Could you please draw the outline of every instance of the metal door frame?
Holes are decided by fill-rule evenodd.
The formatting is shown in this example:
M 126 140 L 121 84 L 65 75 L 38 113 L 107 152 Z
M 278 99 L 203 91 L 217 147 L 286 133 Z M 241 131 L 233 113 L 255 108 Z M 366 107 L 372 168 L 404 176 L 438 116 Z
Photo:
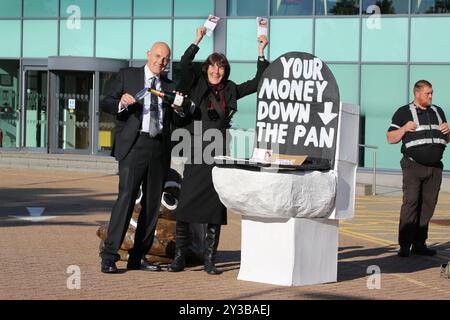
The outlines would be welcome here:
M 49 148 L 49 142 L 51 131 L 50 129 L 52 125 L 50 114 L 51 114 L 50 105 L 50 97 L 49 76 L 47 66 L 47 59 L 23 59 L 20 64 L 20 70 L 19 93 L 20 91 L 19 100 L 19 107 L 20 137 L 19 150 L 23 150 L 35 152 L 40 153 L 44 153 L 48 152 Z M 47 142 L 47 147 L 25 147 L 25 133 L 26 128 L 25 115 L 26 115 L 25 108 L 25 74 L 29 71 L 43 71 L 47 72 Z
M 18 62 L 19 66 L 18 65 L 17 76 L 18 81 L 17 92 L 18 98 L 16 102 L 17 106 L 17 108 L 16 112 L 18 113 L 17 118 L 18 123 L 17 126 L 19 126 L 19 130 L 16 137 L 16 146 L 10 147 L 6 147 L 4 146 L 0 147 L 0 151 L 20 151 L 21 147 L 21 130 L 22 122 L 21 117 L 22 113 L 21 108 L 21 76 L 22 72 L 21 67 L 21 61 L 18 57 L 17 59 L 11 58 L 1 58 L 0 60 L 3 61 L 9 61 Z
M 51 79 L 51 87 L 55 89 L 51 92 L 52 96 L 51 108 L 53 111 L 52 119 L 54 124 L 52 127 L 52 132 L 50 153 L 67 154 L 79 154 L 86 155 L 93 154 L 94 145 L 97 143 L 93 138 L 95 113 L 94 109 L 95 91 L 95 72 L 91 71 L 77 70 L 58 70 L 56 71 L 49 71 Z M 90 100 L 88 109 L 89 119 L 88 137 L 89 145 L 87 149 L 64 149 L 58 147 L 58 126 L 57 124 L 59 120 L 59 106 L 55 97 L 55 94 L 60 92 L 60 78 L 63 73 L 69 73 L 71 72 L 76 73 L 78 72 L 89 73 L 92 78 L 92 85 L 89 91 Z
M 58 140 L 57 133 L 57 126 L 53 125 L 51 129 L 51 138 L 49 142 L 49 153 L 89 154 L 98 155 L 104 154 L 106 155 L 110 153 L 98 151 L 98 142 L 99 102 L 99 96 L 100 92 L 99 88 L 100 72 L 118 72 L 120 68 L 128 67 L 130 63 L 126 60 L 105 58 L 75 57 L 70 57 L 56 56 L 48 58 L 49 82 L 50 85 L 49 96 L 53 97 L 59 90 L 58 72 L 91 72 L 93 78 L 92 93 L 92 97 L 89 108 L 89 136 L 90 144 L 88 149 L 84 150 L 65 150 L 57 147 Z M 52 116 L 54 121 L 58 121 L 58 117 L 56 99 L 50 99 L 51 105 L 49 106 L 52 111 Z

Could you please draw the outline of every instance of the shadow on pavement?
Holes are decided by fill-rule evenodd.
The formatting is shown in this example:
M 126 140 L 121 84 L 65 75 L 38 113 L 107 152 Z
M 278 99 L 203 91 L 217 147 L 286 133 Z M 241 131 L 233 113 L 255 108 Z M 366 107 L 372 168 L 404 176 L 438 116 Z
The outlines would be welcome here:
M 115 200 L 116 194 L 108 193 L 96 193 L 89 189 L 75 188 L 66 188 L 62 189 L 44 188 L 18 189 L 16 188 L 0 188 L 0 217 L 12 215 L 20 215 L 27 216 L 29 215 L 26 207 L 45 207 L 44 215 L 81 215 L 106 211 L 110 212 Z M 105 199 L 113 197 L 111 200 Z
M 77 226 L 83 227 L 88 226 L 88 227 L 97 226 L 97 223 L 80 222 L 74 221 L 62 221 L 48 220 L 36 222 L 20 220 L 13 218 L 4 218 L 0 219 L 0 228 L 24 227 L 35 226 Z
M 430 246 L 438 251 L 438 255 L 434 257 L 428 257 L 424 256 L 412 255 L 406 258 L 397 257 L 397 247 L 388 246 L 366 249 L 362 247 L 353 246 L 349 247 L 340 247 L 338 255 L 338 282 L 351 280 L 366 277 L 373 273 L 367 270 L 369 266 L 376 266 L 380 268 L 381 273 L 385 274 L 406 273 L 413 273 L 418 271 L 430 269 L 438 267 L 447 260 L 442 255 L 447 255 L 450 250 L 450 242 L 436 246 Z

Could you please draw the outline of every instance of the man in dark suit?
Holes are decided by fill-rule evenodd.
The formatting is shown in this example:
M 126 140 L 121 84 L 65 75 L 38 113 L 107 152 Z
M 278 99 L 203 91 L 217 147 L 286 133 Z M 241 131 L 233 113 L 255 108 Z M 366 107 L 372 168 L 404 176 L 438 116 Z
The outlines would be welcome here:
M 113 207 L 107 235 L 101 255 L 101 272 L 106 273 L 118 273 L 115 262 L 121 258 L 118 252 L 127 230 L 141 183 L 143 187 L 142 209 L 138 220 L 134 243 L 134 247 L 129 252 L 127 270 L 161 271 L 160 267 L 149 262 L 145 257 L 153 242 L 161 198 L 164 179 L 170 165 L 170 129 L 171 123 L 181 124 L 183 120 L 178 111 L 184 111 L 173 105 L 169 106 L 156 96 L 147 94 L 142 98 L 142 88 L 153 88 L 164 91 L 171 91 L 175 88 L 173 82 L 161 74 L 169 62 L 170 50 L 167 44 L 162 42 L 156 42 L 147 53 L 148 62 L 145 66 L 138 68 L 127 68 L 120 70 L 117 77 L 110 85 L 106 95 L 100 105 L 103 111 L 116 115 L 116 123 L 114 143 L 112 154 L 119 162 L 119 190 L 118 197 Z

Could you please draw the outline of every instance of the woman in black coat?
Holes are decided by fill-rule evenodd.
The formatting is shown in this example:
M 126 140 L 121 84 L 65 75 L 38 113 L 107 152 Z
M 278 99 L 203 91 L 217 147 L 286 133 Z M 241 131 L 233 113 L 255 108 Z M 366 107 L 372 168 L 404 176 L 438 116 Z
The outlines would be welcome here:
M 187 49 L 181 59 L 180 64 L 181 73 L 180 90 L 185 92 L 196 105 L 195 113 L 185 116 L 193 119 L 185 128 L 191 133 L 191 154 L 185 167 L 179 202 L 176 212 L 176 250 L 174 260 L 167 270 L 173 272 L 183 271 L 185 264 L 185 251 L 189 244 L 189 223 L 207 224 L 205 240 L 204 269 L 208 274 L 218 274 L 222 273 L 215 268 L 215 256 L 219 241 L 221 225 L 227 224 L 226 208 L 221 202 L 214 188 L 212 180 L 213 156 L 224 155 L 228 147 L 225 142 L 232 115 L 237 111 L 237 100 L 255 92 L 263 72 L 269 64 L 265 59 L 263 52 L 268 43 L 267 38 L 263 36 L 259 37 L 257 72 L 254 78 L 241 84 L 236 84 L 228 79 L 230 72 L 230 66 L 225 55 L 218 53 L 212 53 L 203 64 L 201 72 L 196 72 L 192 63 L 199 49 L 198 45 L 207 31 L 205 27 L 199 27 L 194 42 Z M 206 130 L 222 138 L 221 148 L 216 148 L 207 160 L 203 153 L 210 142 L 202 139 Z M 194 138 L 198 141 L 202 140 L 202 148 L 195 148 Z

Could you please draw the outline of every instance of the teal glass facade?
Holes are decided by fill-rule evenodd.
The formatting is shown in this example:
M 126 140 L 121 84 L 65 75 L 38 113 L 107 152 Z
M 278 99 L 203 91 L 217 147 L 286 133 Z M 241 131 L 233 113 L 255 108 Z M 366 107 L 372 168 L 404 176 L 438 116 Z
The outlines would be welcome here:
M 134 0 L 133 15 L 135 17 L 170 17 L 172 10 L 171 0 Z
M 273 18 L 271 22 L 269 38 L 270 38 L 270 57 L 277 57 L 287 52 L 291 51 L 312 52 L 313 44 L 313 23 L 312 19 L 295 19 L 291 18 L 287 19 L 279 19 Z M 296 36 L 294 40 L 289 32 L 284 32 L 287 30 L 296 30 Z
M 96 43 L 95 52 L 97 57 L 107 57 L 121 59 L 130 59 L 131 53 L 131 21 L 128 19 L 104 19 L 96 21 Z M 120 39 L 120 44 L 119 46 L 116 39 Z
M 131 0 L 97 0 L 96 2 L 97 6 L 96 11 L 97 17 L 131 17 L 131 11 L 132 5 Z
M 23 20 L 23 57 L 32 58 L 44 58 L 50 56 L 58 55 L 57 33 L 58 27 L 58 20 Z
M 185 51 L 187 47 L 191 44 L 194 38 L 195 32 L 197 27 L 203 25 L 205 18 L 201 19 L 183 19 L 175 20 L 173 24 L 174 29 L 173 36 L 174 41 L 172 46 L 173 56 L 173 60 L 179 60 Z M 205 36 L 201 43 L 201 47 L 195 58 L 196 61 L 202 61 L 206 59 L 209 54 L 213 52 L 213 36 L 211 37 Z
M 330 18 L 324 18 L 322 19 L 316 19 L 315 24 L 316 35 L 315 42 L 315 54 L 320 57 L 325 61 L 343 61 L 347 62 L 354 61 L 354 62 L 358 61 L 359 49 L 359 36 L 360 32 L 359 23 L 359 19 L 355 18 L 336 19 Z
M 188 1 L 182 0 L 173 0 L 174 12 L 174 17 L 197 17 L 208 16 L 209 14 L 213 14 L 214 10 L 214 0 L 192 0 Z
M 227 42 L 226 53 L 227 57 L 230 61 L 237 60 L 242 60 L 251 61 L 256 60 L 257 55 L 256 46 L 257 31 L 255 19 L 227 19 L 227 33 L 226 44 Z M 240 50 L 235 50 L 232 48 L 240 48 Z
M 94 15 L 95 9 L 95 2 L 91 0 L 60 0 L 60 13 L 61 17 L 69 17 L 78 16 L 81 18 L 93 18 L 95 14 Z
M 404 62 L 408 61 L 408 18 L 386 18 L 382 20 L 382 25 L 378 28 L 368 19 L 366 18 L 362 20 L 362 26 L 361 61 L 368 62 L 374 61 L 379 62 L 387 61 L 396 62 Z
M 61 56 L 67 56 L 71 55 L 76 56 L 84 56 L 89 57 L 93 56 L 94 28 L 94 24 L 92 20 L 80 20 L 79 24 L 79 28 L 67 28 L 67 21 L 60 21 L 60 25 L 59 50 Z
M 18 20 L 0 20 L 0 38 L 4 40 L 0 44 L 0 50 L 2 57 L 7 58 L 12 58 L 20 56 L 21 40 L 21 22 Z
M 17 18 L 21 17 L 22 7 L 22 0 L 0 0 L 0 18 Z
M 59 0 L 24 0 L 23 5 L 23 13 L 24 17 L 36 18 L 37 17 L 58 17 L 58 6 Z
M 13 100 L 18 107 L 20 82 L 24 82 L 22 72 L 12 72 L 10 65 L 22 65 L 24 61 L 47 58 L 53 56 L 122 59 L 135 66 L 144 64 L 147 51 L 154 41 L 166 41 L 172 49 L 172 63 L 176 65 L 184 51 L 194 38 L 196 28 L 202 24 L 210 13 L 222 18 L 214 35 L 203 40 L 195 61 L 201 62 L 213 51 L 225 52 L 232 66 L 230 79 L 239 82 L 253 77 L 256 67 L 257 46 L 256 37 L 256 16 L 264 16 L 269 18 L 269 44 L 265 56 L 271 61 L 288 51 L 303 51 L 312 53 L 327 62 L 335 76 L 340 88 L 342 101 L 361 105 L 361 126 L 360 143 L 378 146 L 377 168 L 399 169 L 400 145 L 387 145 L 385 134 L 396 109 L 412 100 L 412 86 L 418 79 L 427 79 L 434 85 L 434 104 L 441 106 L 450 118 L 450 91 L 447 87 L 450 82 L 450 37 L 445 36 L 450 27 L 450 1 L 393 0 L 376 7 L 377 0 L 304 0 L 300 1 L 278 0 L 22 0 L 0 0 L 0 76 L 11 81 L 12 86 L 0 85 L 0 91 L 6 91 L 5 97 L 15 96 Z M 255 124 L 255 94 L 239 101 L 239 110 L 233 121 L 234 128 L 252 130 Z M 362 149 L 361 166 L 372 167 L 372 151 Z M 445 169 L 450 168 L 450 158 L 446 152 L 444 160 Z M 0 129 L 8 121 L 0 112 Z M 14 142 L 10 147 L 21 147 L 16 136 Z
M 146 53 L 153 43 L 157 41 L 163 41 L 167 43 L 171 43 L 172 24 L 170 19 L 140 19 L 138 20 L 134 20 L 133 25 L 133 59 L 146 59 Z M 148 30 L 155 30 L 160 29 L 159 33 L 149 33 Z

